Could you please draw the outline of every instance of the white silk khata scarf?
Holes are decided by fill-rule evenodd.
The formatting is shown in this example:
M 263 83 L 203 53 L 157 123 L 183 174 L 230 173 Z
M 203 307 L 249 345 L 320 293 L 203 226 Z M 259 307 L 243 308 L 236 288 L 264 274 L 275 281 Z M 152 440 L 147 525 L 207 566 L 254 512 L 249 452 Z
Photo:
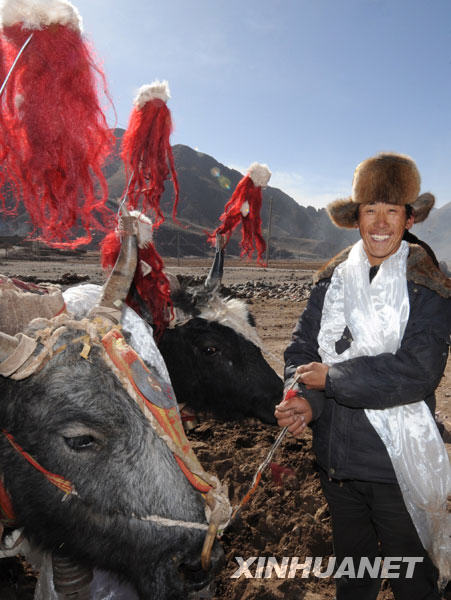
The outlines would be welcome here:
M 399 349 L 409 316 L 409 301 L 406 277 L 406 269 L 409 246 L 404 240 L 397 252 L 381 263 L 376 275 L 370 284 L 369 275 L 370 266 L 361 240 L 352 248 L 346 261 L 336 267 L 325 297 L 320 330 L 318 337 L 319 353 L 323 362 L 329 365 L 360 356 L 373 356 L 387 352 L 394 353 Z M 424 401 L 383 409 L 365 409 L 365 414 L 387 448 L 406 505 L 424 547 L 439 570 L 441 583 L 451 578 L 451 517 L 446 510 L 447 495 L 451 492 L 451 468 L 445 447 L 429 409 Z M 341 337 L 346 326 L 350 329 L 353 340 L 350 347 L 340 354 L 336 353 L 335 344 Z

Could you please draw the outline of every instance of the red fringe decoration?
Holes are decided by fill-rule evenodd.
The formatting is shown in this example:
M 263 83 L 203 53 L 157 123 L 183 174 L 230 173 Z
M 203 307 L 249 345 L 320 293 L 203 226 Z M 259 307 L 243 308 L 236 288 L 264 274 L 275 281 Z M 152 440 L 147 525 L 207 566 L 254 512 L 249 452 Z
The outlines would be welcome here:
M 118 258 L 121 246 L 121 242 L 120 237 L 117 231 L 112 231 L 106 235 L 100 244 L 100 252 L 101 264 L 102 268 L 106 271 L 111 270 L 114 266 Z
M 289 389 L 291 390 L 288 390 L 284 398 L 286 400 L 290 399 L 297 396 L 298 394 L 298 392 L 293 389 Z
M 219 217 L 222 224 L 213 231 L 208 237 L 208 242 L 214 245 L 216 240 L 216 234 L 222 234 L 226 236 L 226 240 L 225 244 L 227 244 L 234 230 L 241 221 L 242 225 L 242 237 L 240 245 L 242 249 L 241 256 L 248 256 L 250 259 L 255 249 L 257 252 L 257 262 L 263 266 L 262 257 L 266 249 L 266 244 L 261 232 L 261 216 L 262 194 L 261 187 L 255 186 L 250 176 L 246 175 L 238 184 L 230 200 L 226 203 L 223 214 Z M 242 205 L 246 200 L 249 205 L 249 215 L 243 216 L 241 212 Z
M 141 300 L 145 303 L 153 317 L 153 327 L 156 341 L 158 341 L 174 315 L 172 302 L 170 296 L 170 283 L 163 271 L 164 262 L 150 242 L 146 248 L 138 248 L 138 264 L 135 274 L 134 283 Z M 113 268 L 119 254 L 121 243 L 119 232 L 115 231 L 106 235 L 101 244 L 101 263 L 104 270 Z M 126 300 L 127 304 L 142 317 L 139 305 L 129 292 Z M 140 264 L 141 259 L 151 267 L 151 272 L 144 276 Z
M 0 161 L 2 165 L 5 164 L 8 146 L 7 143 L 7 128 L 2 102 L 2 98 L 0 98 Z M 7 74 L 9 66 L 9 58 L 10 52 L 6 40 L 0 38 L 0 85 L 3 84 Z M 5 182 L 5 175 L 4 170 L 0 170 L 0 201 L 3 206 L 5 206 L 4 190 L 3 189 Z
M 132 111 L 127 130 L 124 135 L 121 155 L 126 166 L 127 178 L 130 182 L 127 189 L 129 199 L 128 206 L 133 209 L 141 209 L 145 214 L 150 207 L 155 213 L 154 228 L 158 227 L 164 220 L 160 205 L 160 200 L 164 190 L 164 183 L 167 178 L 171 174 L 175 195 L 172 215 L 175 222 L 179 196 L 179 186 L 175 168 L 174 159 L 169 140 L 172 129 L 171 113 L 163 100 L 156 98 L 150 100 L 141 108 L 135 107 Z M 139 207 L 139 198 L 143 195 L 143 205 Z
M 91 52 L 78 31 L 64 25 L 52 25 L 41 30 L 33 30 L 33 38 L 16 65 L 6 88 L 5 106 L 7 157 L 7 173 L 16 188 L 16 210 L 20 195 L 35 228 L 41 232 L 41 239 L 52 246 L 73 248 L 91 241 L 91 228 L 104 229 L 111 214 L 105 204 L 108 192 L 106 180 L 100 168 L 112 147 L 113 137 L 108 127 L 97 96 L 97 79 L 107 95 L 105 77 L 93 60 Z M 15 54 L 9 58 L 11 62 L 31 32 L 18 24 L 3 28 Z M 85 230 L 84 236 L 69 242 L 80 230 L 80 226 Z M 101 197 L 96 197 L 100 187 Z

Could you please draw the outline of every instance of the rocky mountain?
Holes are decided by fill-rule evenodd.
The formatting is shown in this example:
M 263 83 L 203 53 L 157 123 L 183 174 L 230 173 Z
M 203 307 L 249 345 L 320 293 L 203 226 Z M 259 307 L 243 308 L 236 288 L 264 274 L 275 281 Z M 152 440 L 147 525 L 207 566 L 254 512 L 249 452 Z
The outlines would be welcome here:
M 438 209 L 433 209 L 425 222 L 414 226 L 411 231 L 419 237 L 427 242 L 434 250 L 438 258 L 447 262 L 449 267 L 451 267 L 451 237 L 450 233 L 451 227 L 451 201 Z
M 156 234 L 157 247 L 163 256 L 188 255 L 201 255 L 210 252 L 206 239 L 206 232 L 214 230 L 219 223 L 219 218 L 225 205 L 243 174 L 220 163 L 210 156 L 180 144 L 173 147 L 175 162 L 180 188 L 180 200 L 178 212 L 178 219 L 186 228 L 175 225 L 170 217 L 174 195 L 171 181 L 167 181 L 162 201 L 162 206 L 167 218 Z M 327 258 L 358 238 L 355 231 L 342 231 L 332 225 L 324 209 L 300 206 L 289 196 L 279 189 L 269 186 L 263 191 L 262 219 L 264 236 L 267 240 L 270 204 L 272 204 L 270 256 L 274 258 Z M 119 159 L 113 157 L 108 167 L 107 175 L 111 200 L 116 203 L 121 197 L 125 183 L 125 179 L 123 167 Z M 240 233 L 236 232 L 228 245 L 228 253 L 239 255 Z M 122 136 L 124 130 L 115 130 L 118 138 Z
M 166 182 L 162 205 L 166 220 L 156 233 L 155 240 L 159 252 L 164 256 L 201 256 L 212 252 L 206 241 L 206 232 L 214 230 L 219 223 L 219 217 L 237 184 L 242 177 L 242 173 L 224 166 L 212 157 L 180 144 L 173 147 L 175 162 L 180 188 L 180 200 L 178 212 L 179 226 L 172 221 L 173 189 L 171 181 Z M 301 206 L 280 189 L 269 186 L 263 191 L 262 219 L 264 239 L 267 239 L 271 205 L 271 220 L 270 257 L 275 258 L 286 258 L 327 259 L 359 238 L 357 231 L 337 229 L 330 221 L 325 209 Z M 415 226 L 414 233 L 428 242 L 434 249 L 441 260 L 451 260 L 451 242 L 447 233 L 451 220 L 451 202 L 439 209 L 434 210 L 424 225 Z M 104 169 L 108 182 L 110 207 L 115 208 L 123 193 L 125 182 L 124 168 L 119 155 L 119 147 L 124 130 L 116 129 L 117 144 Z M 0 214 L 0 236 L 11 235 L 24 235 L 29 227 L 26 216 L 23 212 L 14 218 L 6 218 Z M 229 243 L 228 253 L 239 255 L 240 233 L 236 232 Z

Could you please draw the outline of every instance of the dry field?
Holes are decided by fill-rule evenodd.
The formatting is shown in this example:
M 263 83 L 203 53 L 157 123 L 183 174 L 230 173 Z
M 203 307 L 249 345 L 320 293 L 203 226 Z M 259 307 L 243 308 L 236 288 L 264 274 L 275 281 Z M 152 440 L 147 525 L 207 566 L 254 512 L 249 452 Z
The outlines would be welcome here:
M 258 579 L 231 579 L 230 575 L 238 568 L 234 557 L 273 556 L 280 562 L 284 556 L 298 556 L 301 562 L 308 556 L 327 558 L 332 552 L 329 514 L 320 490 L 311 449 L 311 438 L 308 432 L 304 439 L 297 441 L 289 437 L 285 439 L 273 460 L 277 463 L 265 475 L 252 501 L 244 509 L 239 519 L 223 537 L 226 560 L 224 567 L 218 578 L 214 597 L 218 600 L 274 600 L 284 598 L 290 600 L 332 600 L 334 593 L 333 580 L 313 577 L 302 579 L 299 574 L 293 579 L 262 578 Z M 205 467 L 214 471 L 229 484 L 229 492 L 233 503 L 238 501 L 247 490 L 255 470 L 265 456 L 278 432 L 278 428 L 251 422 L 225 424 L 206 418 L 190 435 L 194 448 Z M 294 301 L 287 297 L 273 298 L 248 298 L 257 323 L 257 328 L 265 346 L 269 362 L 278 373 L 282 373 L 282 354 L 298 317 L 305 305 L 305 301 Z M 92 254 L 79 263 L 71 259 L 56 261 L 19 261 L 0 258 L 0 274 L 68 284 L 81 278 L 92 283 L 102 283 L 103 276 L 97 265 L 97 258 Z M 226 269 L 223 282 L 226 286 L 251 281 L 263 281 L 282 289 L 294 281 L 308 281 L 317 265 L 304 263 L 272 263 L 269 268 L 260 268 L 231 260 Z M 33 579 L 24 575 L 13 564 L 0 573 L 0 599 L 32 599 Z M 447 442 L 451 441 L 451 360 L 438 390 L 437 414 L 446 427 Z M 167 271 L 187 275 L 205 275 L 209 266 L 204 260 L 185 260 L 178 264 L 173 260 L 167 263 Z M 385 582 L 378 600 L 391 600 L 393 597 Z

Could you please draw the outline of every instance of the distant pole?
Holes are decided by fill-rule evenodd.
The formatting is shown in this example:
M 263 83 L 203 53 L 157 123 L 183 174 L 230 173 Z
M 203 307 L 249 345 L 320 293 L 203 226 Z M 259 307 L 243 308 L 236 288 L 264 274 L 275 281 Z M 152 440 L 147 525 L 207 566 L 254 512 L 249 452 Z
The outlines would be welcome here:
M 269 210 L 268 229 L 266 247 L 266 264 L 269 265 L 270 249 L 271 228 L 272 218 L 272 199 L 273 201 L 272 194 L 269 199 Z
M 177 231 L 177 265 L 180 266 L 180 231 Z

